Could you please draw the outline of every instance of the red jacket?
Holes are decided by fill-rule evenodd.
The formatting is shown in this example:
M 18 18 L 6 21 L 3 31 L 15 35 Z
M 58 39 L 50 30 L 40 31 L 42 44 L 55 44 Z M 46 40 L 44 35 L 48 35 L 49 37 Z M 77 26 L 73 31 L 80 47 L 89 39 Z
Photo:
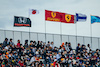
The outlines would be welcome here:
M 17 43 L 17 47 L 20 47 L 20 43 Z
M 19 65 L 22 66 L 24 66 L 24 64 L 19 61 Z
M 55 67 L 57 64 L 57 67 L 59 67 L 58 64 L 59 63 L 53 62 L 53 66 Z

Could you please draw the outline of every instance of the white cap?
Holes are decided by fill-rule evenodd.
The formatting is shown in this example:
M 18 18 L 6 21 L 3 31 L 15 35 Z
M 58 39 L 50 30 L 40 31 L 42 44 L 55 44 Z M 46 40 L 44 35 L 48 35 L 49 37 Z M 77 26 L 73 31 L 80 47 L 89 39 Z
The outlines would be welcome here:
M 57 59 L 54 59 L 54 61 L 57 61 Z
M 56 58 L 56 56 L 53 56 L 53 58 Z
M 37 52 L 36 50 L 36 54 L 40 54 Z

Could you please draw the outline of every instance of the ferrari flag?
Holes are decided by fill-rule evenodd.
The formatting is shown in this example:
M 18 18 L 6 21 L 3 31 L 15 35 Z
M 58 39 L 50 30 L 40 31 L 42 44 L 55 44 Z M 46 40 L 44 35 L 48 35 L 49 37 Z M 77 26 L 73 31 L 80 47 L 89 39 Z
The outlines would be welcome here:
M 61 21 L 61 16 L 59 12 L 52 11 L 46 10 L 45 11 L 45 20 L 50 21 L 62 22 Z
M 31 20 L 28 18 L 24 17 L 14 16 L 14 26 L 19 27 L 31 27 Z
M 57 12 L 53 11 L 45 10 L 45 20 L 48 21 L 53 21 L 65 23 L 74 23 L 74 15 L 66 14 L 67 13 Z
M 61 13 L 62 18 L 61 21 L 63 23 L 74 23 L 74 15 L 72 15 L 65 13 Z

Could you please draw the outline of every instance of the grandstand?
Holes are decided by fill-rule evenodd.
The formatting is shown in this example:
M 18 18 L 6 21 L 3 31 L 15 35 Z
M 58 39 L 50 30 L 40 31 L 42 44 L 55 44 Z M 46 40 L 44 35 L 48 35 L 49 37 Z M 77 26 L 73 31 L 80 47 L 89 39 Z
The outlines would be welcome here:
M 100 67 L 100 30 L 99 32 L 100 26 L 100 0 L 1 0 L 0 3 L 0 67 Z
M 34 39 L 30 39 L 30 41 L 29 42 L 28 32 L 9 31 L 1 30 L 0 31 L 1 33 L 2 31 L 2 39 L 0 39 L 0 66 L 5 67 L 29 67 L 27 66 L 32 67 L 99 67 L 100 65 L 100 50 L 98 49 L 92 49 L 93 47 L 91 49 L 91 42 L 86 44 L 83 43 L 85 42 L 80 40 L 80 43 L 79 41 L 75 42 L 74 41 L 73 39 L 75 36 L 69 36 L 69 38 L 70 40 L 66 39 L 62 39 L 62 43 L 60 42 L 59 42 L 61 38 L 60 39 L 60 35 L 53 34 L 46 34 L 47 38 L 45 40 L 45 34 L 41 33 L 30 33 L 32 34 Z M 62 38 L 68 37 L 67 35 L 62 35 Z M 86 39 L 83 37 L 79 37 L 80 39 L 82 38 Z M 70 39 L 71 37 L 72 37 L 72 39 Z M 86 40 L 85 43 L 87 42 Z M 73 45 L 76 44 L 78 45 Z M 52 36 L 54 37 L 51 37 Z

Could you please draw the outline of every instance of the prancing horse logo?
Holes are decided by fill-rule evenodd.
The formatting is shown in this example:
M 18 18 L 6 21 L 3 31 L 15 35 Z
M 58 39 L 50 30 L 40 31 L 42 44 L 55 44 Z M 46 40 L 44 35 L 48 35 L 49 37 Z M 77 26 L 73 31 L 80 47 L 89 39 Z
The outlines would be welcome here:
M 68 23 L 71 19 L 71 15 L 67 14 L 65 15 L 65 19 Z
M 56 13 L 55 12 L 51 12 L 51 16 L 54 18 L 56 15 Z

